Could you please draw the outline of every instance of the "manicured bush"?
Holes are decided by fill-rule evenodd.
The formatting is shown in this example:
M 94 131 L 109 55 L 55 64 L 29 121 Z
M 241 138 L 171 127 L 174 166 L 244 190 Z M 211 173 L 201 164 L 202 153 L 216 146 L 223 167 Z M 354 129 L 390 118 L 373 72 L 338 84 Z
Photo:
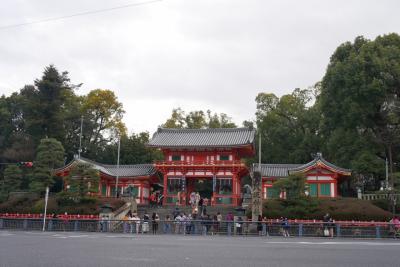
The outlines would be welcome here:
M 317 199 L 308 197 L 296 198 L 298 199 L 285 200 L 281 199 L 267 200 L 263 202 L 263 215 L 269 218 L 276 218 L 285 217 L 293 219 L 322 219 L 325 214 L 328 213 L 336 220 L 364 220 L 387 221 L 392 217 L 391 213 L 380 208 L 367 201 L 351 198 Z

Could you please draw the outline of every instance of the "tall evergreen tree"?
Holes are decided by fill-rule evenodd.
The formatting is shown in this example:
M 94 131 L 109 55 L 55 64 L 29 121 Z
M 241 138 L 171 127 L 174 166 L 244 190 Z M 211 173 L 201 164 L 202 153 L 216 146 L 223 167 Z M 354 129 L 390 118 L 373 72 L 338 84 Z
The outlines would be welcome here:
M 353 43 L 347 42 L 338 47 L 332 56 L 327 70 L 322 82 L 321 94 L 319 99 L 322 115 L 322 133 L 326 138 L 326 148 L 334 160 L 341 163 L 345 167 L 350 167 L 360 174 L 367 172 L 365 166 L 375 166 L 380 164 L 384 168 L 384 159 L 389 158 L 390 176 L 393 177 L 394 162 L 398 160 L 398 154 L 400 147 L 400 36 L 395 33 L 383 36 L 379 36 L 373 42 L 362 37 L 357 37 Z M 383 168 L 375 170 L 383 177 Z
M 311 90 L 304 90 L 296 89 L 291 94 L 285 95 L 279 98 L 273 94 L 267 93 L 261 93 L 256 97 L 257 109 L 256 115 L 258 132 L 262 137 L 262 158 L 264 162 L 277 163 L 303 163 L 312 159 L 311 154 L 319 151 L 320 140 L 318 136 L 319 123 L 320 119 L 318 112 L 318 108 L 315 106 L 309 107 L 307 106 L 311 100 Z
M 64 165 L 64 148 L 60 142 L 53 138 L 47 138 L 41 140 L 40 144 L 37 149 L 36 159 L 34 163 L 34 169 L 30 186 L 33 191 L 39 192 L 43 192 L 47 186 L 52 187 L 55 181 L 53 174 L 53 170 L 60 167 Z
M 99 172 L 87 164 L 78 164 L 72 167 L 68 177 L 66 177 L 66 181 L 69 186 L 69 191 L 79 197 L 83 197 L 91 193 L 98 193 L 99 189 L 99 183 L 100 177 Z
M 73 86 L 69 83 L 70 81 L 67 72 L 59 73 L 57 69 L 52 65 L 45 68 L 42 78 L 35 80 L 35 86 L 27 86 L 19 93 L 24 97 L 23 106 L 23 117 L 25 121 L 25 130 L 35 138 L 35 141 L 45 137 L 54 138 L 64 143 L 65 137 L 65 131 L 64 126 L 66 103 L 66 99 L 73 89 Z
M 16 165 L 10 165 L 8 166 L 7 166 L 4 172 L 4 181 L 2 187 L 3 187 L 1 191 L 5 192 L 8 195 L 10 192 L 20 190 L 23 178 L 23 173 L 21 169 Z

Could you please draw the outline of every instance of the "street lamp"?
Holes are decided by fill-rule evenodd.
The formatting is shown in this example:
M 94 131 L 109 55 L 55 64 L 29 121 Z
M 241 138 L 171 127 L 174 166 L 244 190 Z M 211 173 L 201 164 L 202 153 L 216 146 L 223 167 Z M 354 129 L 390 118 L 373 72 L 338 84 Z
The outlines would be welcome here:
M 116 186 L 115 184 L 116 192 L 116 196 L 118 199 L 119 195 L 118 189 L 119 175 L 119 171 L 120 155 L 120 142 L 121 138 L 119 134 L 118 139 L 118 146 L 117 161 L 117 165 L 116 182 Z

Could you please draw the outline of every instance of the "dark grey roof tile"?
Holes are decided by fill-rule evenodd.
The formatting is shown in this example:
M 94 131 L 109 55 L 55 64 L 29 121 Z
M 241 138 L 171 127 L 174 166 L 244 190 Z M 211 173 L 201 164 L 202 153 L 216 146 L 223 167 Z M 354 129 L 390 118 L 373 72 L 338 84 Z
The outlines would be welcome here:
M 119 168 L 115 165 L 108 165 L 102 164 L 82 157 L 78 159 L 75 159 L 75 161 L 82 162 L 91 165 L 93 168 L 98 170 L 108 175 L 116 177 L 117 175 L 120 177 L 129 177 L 148 176 L 152 175 L 156 173 L 156 170 L 152 164 L 146 164 L 124 165 L 120 165 Z
M 289 170 L 293 168 L 295 168 L 301 166 L 301 164 L 261 164 L 261 171 L 262 177 L 287 177 L 289 174 Z M 254 164 L 253 166 L 253 170 L 256 171 L 258 170 L 258 164 Z
M 159 128 L 150 141 L 149 140 L 148 146 L 155 147 L 168 147 L 172 148 L 187 147 L 234 147 L 246 145 L 254 145 L 255 130 L 252 130 L 248 128 L 229 128 L 207 129 L 173 129 Z

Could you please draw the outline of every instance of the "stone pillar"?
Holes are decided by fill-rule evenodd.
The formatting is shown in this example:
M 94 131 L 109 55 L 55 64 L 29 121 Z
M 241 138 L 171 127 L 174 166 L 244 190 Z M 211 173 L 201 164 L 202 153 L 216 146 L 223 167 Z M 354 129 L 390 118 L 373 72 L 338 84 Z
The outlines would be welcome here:
M 252 174 L 252 201 L 252 219 L 253 221 L 257 221 L 259 215 L 262 215 L 262 207 L 261 188 L 261 173 L 258 171 L 254 171 Z
M 357 195 L 358 199 L 362 199 L 362 193 L 360 188 L 358 188 L 357 191 Z

